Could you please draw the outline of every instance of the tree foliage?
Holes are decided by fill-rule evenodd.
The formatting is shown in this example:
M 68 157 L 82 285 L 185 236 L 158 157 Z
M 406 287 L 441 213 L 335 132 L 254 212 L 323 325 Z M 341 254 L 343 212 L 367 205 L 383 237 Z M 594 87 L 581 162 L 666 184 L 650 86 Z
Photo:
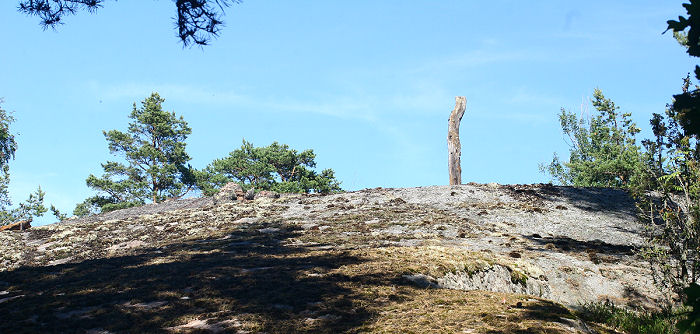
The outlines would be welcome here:
M 15 208 L 11 208 L 12 204 L 9 194 L 10 171 L 9 166 L 10 160 L 14 158 L 17 147 L 14 134 L 10 131 L 10 125 L 15 120 L 12 115 L 0 107 L 0 225 L 5 225 L 18 220 L 25 220 L 35 216 L 42 216 L 47 210 L 43 203 L 45 193 L 39 187 L 34 193 L 30 194 L 28 199 Z
M 254 188 L 258 190 L 270 190 L 287 193 L 306 193 L 313 192 L 324 193 L 340 191 L 340 183 L 336 180 L 333 170 L 326 169 L 318 173 L 311 169 L 316 166 L 315 155 L 311 149 L 300 152 L 275 142 L 266 147 L 254 147 L 252 143 L 244 140 L 240 148 L 233 151 L 227 157 L 215 160 L 203 170 L 197 173 L 197 181 L 200 188 L 207 196 L 216 192 L 218 188 L 229 182 L 239 182 L 245 189 Z
M 222 17 L 224 13 L 224 8 L 236 3 L 240 4 L 241 0 L 174 0 L 177 12 L 176 21 L 176 26 L 178 30 L 178 35 L 184 46 L 193 45 L 207 45 L 213 37 L 218 36 L 220 29 L 223 24 Z M 50 27 L 54 28 L 63 22 L 64 15 L 73 15 L 80 11 L 94 12 L 103 6 L 106 0 L 24 0 L 19 2 L 18 11 L 31 16 L 38 16 L 45 28 Z
M 598 89 L 594 90 L 592 103 L 598 113 L 589 119 L 584 117 L 579 118 L 576 114 L 562 108 L 559 117 L 561 126 L 570 146 L 570 158 L 563 163 L 555 153 L 552 161 L 547 165 L 540 165 L 540 170 L 548 173 L 563 185 L 571 185 L 583 187 L 626 187 L 630 185 L 634 178 L 639 177 L 641 170 L 641 157 L 635 137 L 640 130 L 632 120 L 630 113 L 619 113 L 619 108 Z
M 700 278 L 700 98 L 700 87 L 695 85 L 691 88 L 690 74 L 685 79 L 680 94 L 674 95 L 664 114 L 654 114 L 650 122 L 655 138 L 643 141 L 645 160 L 645 171 L 649 182 L 641 183 L 633 189 L 639 208 L 641 218 L 647 223 L 651 244 L 643 251 L 656 273 L 657 283 L 690 299 L 693 294 L 695 299 L 685 301 L 697 306 L 697 283 Z M 667 20 L 668 30 L 674 31 L 674 38 L 684 47 L 689 55 L 696 57 L 700 56 L 700 1 L 693 0 L 682 5 L 687 10 L 688 17 L 679 16 L 678 20 Z M 686 331 L 692 328 L 698 330 L 697 324 L 693 318 L 679 321 L 679 329 Z M 696 65 L 695 72 L 696 78 L 700 79 L 700 67 Z M 690 313 L 697 315 L 697 309 Z M 690 284 L 692 289 L 685 288 Z
M 87 186 L 99 192 L 99 194 L 78 205 L 74 214 L 82 215 L 98 210 L 102 212 L 139 205 L 149 202 L 160 202 L 169 198 L 181 197 L 194 187 L 193 169 L 186 163 L 191 159 L 185 150 L 186 146 L 185 140 L 192 131 L 182 117 L 177 117 L 175 113 L 164 111 L 162 107 L 164 100 L 156 92 L 141 102 L 140 109 L 135 104 L 129 117 L 132 121 L 125 132 L 115 130 L 103 131 L 111 154 L 123 156 L 126 163 L 111 161 L 101 164 L 104 171 L 102 178 L 91 175 L 86 180 Z
M 17 149 L 17 144 L 15 140 L 15 136 L 11 133 L 10 128 L 10 124 L 14 121 L 14 117 L 5 111 L 4 109 L 0 108 L 0 165 L 4 166 L 8 164 L 10 160 L 15 157 L 15 153 Z M 0 105 L 3 101 L 0 98 Z
M 27 220 L 33 217 L 39 217 L 44 215 L 47 211 L 47 209 L 44 204 L 44 200 L 45 192 L 42 191 L 41 187 L 38 187 L 36 191 L 30 194 L 28 198 L 17 207 L 9 210 L 5 208 L 0 212 L 0 221 L 2 221 L 2 225 L 21 220 Z
M 696 57 L 700 57 L 700 0 L 691 0 L 690 3 L 684 3 L 683 5 L 688 15 L 687 17 L 679 16 L 677 20 L 667 20 L 668 30 L 672 30 L 675 33 L 682 33 L 681 35 L 675 34 L 683 39 L 676 37 L 679 42 L 686 44 L 686 52 L 690 55 Z M 674 95 L 674 101 L 672 107 L 677 113 L 678 121 L 685 132 L 689 135 L 700 135 L 700 90 L 696 88 L 691 90 L 685 90 L 680 94 Z M 696 65 L 694 73 L 697 79 L 700 80 L 700 66 Z
M 683 115 L 675 109 L 671 103 L 664 114 L 655 113 L 650 121 L 654 138 L 642 141 L 645 151 L 645 170 L 651 182 L 639 184 L 634 194 L 637 199 L 642 219 L 650 225 L 649 236 L 651 242 L 644 254 L 653 264 L 659 274 L 657 278 L 662 287 L 680 292 L 683 287 L 700 279 L 700 193 L 700 155 L 698 135 L 685 131 L 683 127 Z M 690 77 L 684 80 L 683 91 L 687 90 L 690 84 Z
M 9 176 L 9 161 L 14 158 L 17 148 L 17 144 L 15 140 L 15 136 L 10 132 L 10 125 L 15 120 L 13 116 L 0 107 L 0 205 L 2 205 L 3 209 L 11 204 L 8 189 L 10 179 Z M 4 102 L 1 99 L 0 103 Z
M 684 312 L 684 319 L 679 320 L 677 324 L 680 333 L 689 333 L 696 334 L 700 333 L 700 285 L 694 283 L 691 284 L 682 291 L 685 298 L 684 304 L 688 310 Z
M 542 170 L 548 172 L 562 183 L 576 186 L 615 187 L 627 189 L 635 197 L 641 218 L 648 226 L 649 245 L 643 250 L 643 254 L 652 264 L 660 287 L 679 293 L 687 284 L 700 278 L 700 195 L 700 155 L 698 135 L 685 130 L 684 113 L 674 108 L 675 104 L 671 104 L 664 114 L 655 113 L 649 122 L 655 138 L 642 140 L 642 147 L 637 146 L 635 136 L 640 131 L 633 122 L 629 113 L 619 113 L 616 105 L 596 89 L 592 103 L 598 113 L 589 120 L 563 110 L 559 117 L 562 129 L 570 141 L 570 157 L 568 162 L 560 162 L 556 155 L 549 165 L 541 166 Z M 684 79 L 683 92 L 690 89 L 690 77 Z

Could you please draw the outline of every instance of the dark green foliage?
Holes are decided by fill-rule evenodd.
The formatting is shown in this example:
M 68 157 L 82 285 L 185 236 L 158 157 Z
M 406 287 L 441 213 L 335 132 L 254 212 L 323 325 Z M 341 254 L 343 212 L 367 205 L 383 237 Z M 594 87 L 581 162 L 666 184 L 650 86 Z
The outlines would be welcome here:
M 74 14 L 79 10 L 86 10 L 92 12 L 102 6 L 103 0 L 26 0 L 19 3 L 18 10 L 26 14 L 39 16 L 44 27 L 54 26 L 62 23 L 61 20 L 64 14 Z
M 681 33 L 686 37 L 681 41 L 679 38 L 679 42 L 685 43 L 686 48 L 689 55 L 696 57 L 700 57 L 700 1 L 696 0 L 691 1 L 682 5 L 687 11 L 688 17 L 679 16 L 678 21 L 672 20 L 667 21 L 668 26 L 667 30 L 671 30 L 675 33 Z M 674 95 L 674 100 L 672 108 L 678 115 L 678 121 L 688 136 L 696 135 L 700 135 L 700 90 L 696 88 L 692 90 L 685 89 L 681 94 Z M 695 66 L 695 75 L 700 81 L 700 66 Z
M 17 144 L 14 136 L 11 132 L 9 128 L 10 124 L 14 121 L 14 117 L 5 111 L 4 109 L 0 108 L 0 165 L 6 165 L 10 160 L 14 158 L 17 148 Z M 3 103 L 2 99 L 0 99 L 0 103 Z
M 25 220 L 35 216 L 42 216 L 47 210 L 43 204 L 44 194 L 40 187 L 33 193 L 29 197 L 26 201 L 22 203 L 16 208 L 11 209 L 12 202 L 9 197 L 8 187 L 10 182 L 9 165 L 9 161 L 14 158 L 17 147 L 14 135 L 10 132 L 10 126 L 15 118 L 0 107 L 0 225 L 5 225 L 20 220 Z
M 681 294 L 688 293 L 687 285 L 695 286 L 700 272 L 700 153 L 698 140 L 700 136 L 700 87 L 696 86 L 691 90 L 691 82 L 689 74 L 684 81 L 681 94 L 676 95 L 664 114 L 654 114 L 650 122 L 655 139 L 644 140 L 645 182 L 641 182 L 631 188 L 637 201 L 641 219 L 648 225 L 649 246 L 644 249 L 642 254 L 649 260 L 655 273 L 655 277 L 662 288 Z M 675 39 L 686 48 L 688 54 L 695 57 L 700 56 L 700 1 L 692 0 L 684 5 L 689 17 L 679 16 L 678 21 L 668 20 L 668 30 L 673 30 Z M 679 326 L 688 328 L 696 323 L 691 317 L 698 313 L 691 313 L 690 322 L 681 322 Z M 700 79 L 700 67 L 696 66 L 695 75 Z
M 666 109 L 664 114 L 654 113 L 650 122 L 654 138 L 653 140 L 647 139 L 643 140 L 642 143 L 645 149 L 647 170 L 655 180 L 663 176 L 678 173 L 682 177 L 686 179 L 690 178 L 693 166 L 700 156 L 699 154 L 697 136 L 684 131 L 683 116 L 675 109 L 671 107 Z M 683 191 L 673 182 L 665 182 L 657 186 L 674 186 L 668 191 Z M 691 83 L 690 78 L 686 77 L 683 84 L 683 90 L 687 90 Z M 679 177 L 672 177 L 677 181 Z
M 548 173 L 563 185 L 571 185 L 583 187 L 628 187 L 641 174 L 641 157 L 639 148 L 636 144 L 635 135 L 640 131 L 631 119 L 631 113 L 619 113 L 618 108 L 610 99 L 605 98 L 600 90 L 596 88 L 592 102 L 598 113 L 589 119 L 583 117 L 579 119 L 576 114 L 562 109 L 559 117 L 562 130 L 569 140 L 570 150 L 569 160 L 565 162 L 560 161 L 556 153 L 551 163 L 547 165 L 540 165 L 540 170 Z
M 82 202 L 77 204 L 73 211 L 74 216 L 82 217 L 100 213 L 101 211 L 101 206 L 99 203 L 101 197 L 95 196 L 85 200 Z
M 44 205 L 44 198 L 45 194 L 40 187 L 34 192 L 30 194 L 28 198 L 24 202 L 20 203 L 18 207 L 14 208 L 8 208 L 12 204 L 9 201 L 3 204 L 0 210 L 0 225 L 6 225 L 21 220 L 27 220 L 33 217 L 39 217 L 44 215 L 47 211 L 47 209 Z M 3 197 L 8 198 L 7 192 L 3 192 Z M 7 176 L 7 180 L 9 180 L 9 176 Z
M 68 219 L 68 216 L 60 211 L 60 210 L 53 205 L 51 205 L 50 208 L 50 210 L 54 216 L 59 220 L 57 221 L 62 221 Z
M 181 197 L 194 187 L 194 174 L 192 168 L 186 163 L 191 159 L 185 150 L 186 146 L 185 141 L 191 131 L 184 119 L 162 109 L 163 100 L 156 92 L 141 102 L 141 109 L 134 104 L 130 117 L 132 121 L 129 125 L 127 133 L 116 130 L 102 131 L 108 142 L 110 153 L 121 156 L 126 160 L 126 164 L 118 162 L 108 161 L 102 165 L 104 172 L 102 178 L 91 175 L 85 180 L 89 187 L 100 192 L 97 196 L 91 197 L 76 207 L 75 214 L 84 215 L 90 213 L 103 212 L 141 205 L 147 202 L 161 202 L 166 199 Z
M 217 36 L 221 25 L 223 24 L 221 17 L 223 13 L 223 7 L 228 6 L 232 3 L 240 3 L 240 0 L 175 0 L 178 14 L 177 23 L 179 36 L 184 45 L 186 46 L 192 43 L 199 45 L 207 45 L 211 36 Z
M 174 0 L 177 10 L 176 24 L 178 31 L 178 35 L 184 46 L 192 44 L 201 45 L 207 45 L 212 36 L 217 36 L 223 23 L 222 18 L 224 8 L 233 3 L 240 3 L 242 0 Z M 41 24 L 45 27 L 54 27 L 62 23 L 62 18 L 66 15 L 72 15 L 81 10 L 92 12 L 103 6 L 104 0 L 24 0 L 19 3 L 18 10 L 24 14 L 38 16 L 41 20 Z
M 685 3 L 682 5 L 686 10 L 688 17 L 679 16 L 678 21 L 672 20 L 667 20 L 667 30 L 671 30 L 675 32 L 681 32 L 687 30 L 688 50 L 687 52 L 692 56 L 700 57 L 700 2 L 696 0 L 690 0 L 690 3 Z
M 685 299 L 684 304 L 689 310 L 680 314 L 684 319 L 678 320 L 677 327 L 681 333 L 691 333 L 696 334 L 700 333 L 700 285 L 694 283 L 683 290 L 684 297 Z
M 315 155 L 312 150 L 306 150 L 300 153 L 286 145 L 282 145 L 276 142 L 266 147 L 254 147 L 253 144 L 244 140 L 240 148 L 230 152 L 229 156 L 222 159 L 216 159 L 202 171 L 196 173 L 197 184 L 204 194 L 211 195 L 226 183 L 234 181 L 240 183 L 245 189 L 254 188 L 258 190 L 271 190 L 284 193 L 307 193 L 311 192 L 324 193 L 340 191 L 339 182 L 335 179 L 334 172 L 330 169 L 323 170 L 320 174 L 311 169 L 316 166 Z
M 617 307 L 612 302 L 605 302 L 603 303 L 589 303 L 583 305 L 578 313 L 583 320 L 604 324 L 623 331 L 627 333 L 664 334 L 668 334 L 675 333 L 674 329 L 674 325 L 676 315 L 668 310 L 657 312 L 650 312 L 641 310 L 636 312 Z
M 664 291 L 679 293 L 687 284 L 695 281 L 700 274 L 700 176 L 700 153 L 697 135 L 687 131 L 686 115 L 671 106 L 664 114 L 654 114 L 650 122 L 655 138 L 642 140 L 643 149 L 636 145 L 635 135 L 640 131 L 632 121 L 629 113 L 620 113 L 614 103 L 604 97 L 600 90 L 595 90 L 593 102 L 598 114 L 589 119 L 579 119 L 575 114 L 562 110 L 560 121 L 563 131 L 571 141 L 570 157 L 568 162 L 560 162 L 556 155 L 549 165 L 539 167 L 566 185 L 602 187 L 618 187 L 628 189 L 636 199 L 640 217 L 648 226 L 649 245 L 642 250 L 642 255 L 649 260 L 655 273 L 656 281 Z M 684 92 L 690 87 L 690 79 L 686 77 L 683 87 Z
M 14 135 L 10 132 L 10 124 L 14 121 L 14 117 L 3 109 L 0 107 L 0 205 L 4 208 L 12 204 L 11 203 L 8 192 L 9 180 L 9 161 L 14 158 L 17 147 Z M 0 103 L 4 102 L 0 98 Z
M 684 131 L 683 117 L 675 108 L 669 107 L 664 114 L 654 114 L 650 122 L 655 139 L 642 140 L 645 151 L 645 171 L 648 182 L 639 184 L 632 189 L 640 210 L 640 216 L 649 226 L 649 245 L 642 253 L 652 264 L 657 274 L 657 282 L 664 289 L 678 293 L 689 283 L 694 282 L 700 272 L 700 230 L 700 153 L 697 135 Z M 683 86 L 685 90 L 690 84 L 690 78 L 685 78 Z
M 19 204 L 17 208 L 12 211 L 15 220 L 23 220 L 28 219 L 32 217 L 36 217 L 43 216 L 43 214 L 47 212 L 47 208 L 43 204 L 45 193 L 41 190 L 40 186 L 35 192 L 29 195 L 28 199 L 24 202 Z

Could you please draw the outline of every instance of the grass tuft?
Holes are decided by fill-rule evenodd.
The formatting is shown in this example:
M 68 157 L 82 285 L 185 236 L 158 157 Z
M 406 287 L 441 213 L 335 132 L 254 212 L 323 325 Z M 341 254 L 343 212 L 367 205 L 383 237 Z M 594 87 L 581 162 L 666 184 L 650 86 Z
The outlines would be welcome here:
M 654 312 L 650 311 L 637 311 L 629 310 L 616 306 L 613 302 L 605 301 L 607 302 L 589 303 L 582 305 L 582 309 L 578 312 L 581 319 L 597 323 L 604 324 L 627 333 L 664 334 L 677 333 L 675 326 L 677 312 L 666 310 L 658 311 Z
M 525 274 L 517 270 L 513 269 L 511 269 L 511 282 L 514 284 L 521 284 L 522 286 L 526 286 L 527 284 L 528 276 Z

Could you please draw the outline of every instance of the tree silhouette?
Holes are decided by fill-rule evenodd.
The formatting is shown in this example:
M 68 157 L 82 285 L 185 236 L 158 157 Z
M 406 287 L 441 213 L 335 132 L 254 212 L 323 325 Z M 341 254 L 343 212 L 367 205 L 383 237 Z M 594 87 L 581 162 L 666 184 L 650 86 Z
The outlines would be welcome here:
M 695 89 L 690 89 L 689 85 L 685 85 L 682 94 L 673 95 L 674 99 L 672 109 L 678 114 L 680 123 L 687 135 L 691 135 L 700 136 L 700 90 L 696 85 Z M 687 40 L 686 45 L 688 54 L 695 57 L 700 57 L 700 1 L 696 0 L 691 0 L 690 3 L 685 3 L 682 5 L 687 11 L 688 17 L 679 16 L 678 21 L 672 20 L 667 20 L 668 29 L 677 32 L 684 32 L 687 28 Z M 694 73 L 700 81 L 700 66 L 696 65 Z
M 176 24 L 178 31 L 178 35 L 184 46 L 194 45 L 208 45 L 212 37 L 217 37 L 223 23 L 222 18 L 225 8 L 234 3 L 240 3 L 242 0 L 174 0 L 177 10 Z M 105 0 L 24 0 L 19 2 L 18 11 L 31 16 L 37 16 L 41 19 L 41 23 L 44 28 L 54 28 L 58 25 L 63 23 L 62 20 L 65 15 L 73 15 L 80 11 L 86 11 L 92 13 L 103 6 Z

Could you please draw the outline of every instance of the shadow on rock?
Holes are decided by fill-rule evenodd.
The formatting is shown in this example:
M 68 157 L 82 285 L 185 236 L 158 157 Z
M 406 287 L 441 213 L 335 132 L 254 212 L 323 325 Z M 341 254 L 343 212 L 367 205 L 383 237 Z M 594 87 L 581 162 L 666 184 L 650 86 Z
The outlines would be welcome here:
M 515 311 L 504 319 L 488 319 L 492 326 L 502 328 L 497 330 L 491 330 L 487 332 L 495 334 L 500 333 L 516 333 L 520 334 L 531 333 L 560 333 L 583 332 L 589 332 L 585 324 L 577 319 L 567 308 L 549 301 L 540 300 L 524 304 L 520 303 L 512 306 Z M 517 325 L 529 320 L 535 320 L 537 325 L 529 326 L 525 328 Z
M 365 311 L 351 291 L 343 286 L 344 277 L 331 275 L 329 271 L 348 264 L 358 263 L 362 260 L 341 252 L 318 251 L 308 248 L 284 246 L 280 242 L 295 236 L 296 232 L 269 226 L 249 232 L 236 232 L 225 238 L 209 240 L 196 240 L 173 244 L 160 248 L 143 249 L 137 254 L 45 267 L 24 267 L 8 272 L 0 272 L 0 288 L 5 295 L 0 296 L 0 312 L 4 315 L 0 327 L 0 333 L 38 332 L 84 332 L 92 329 L 110 332 L 168 332 L 174 329 L 201 330 L 207 326 L 213 331 L 248 330 L 254 332 L 336 332 L 349 330 L 364 323 L 372 315 Z
M 542 237 L 536 234 L 524 237 L 536 244 L 542 245 L 545 249 L 549 249 L 568 252 L 596 254 L 596 253 L 613 256 L 632 255 L 635 253 L 635 246 L 613 244 L 607 243 L 600 240 L 582 241 L 563 236 L 555 237 Z M 541 251 L 542 249 L 529 248 L 530 250 L 537 251 Z
M 596 212 L 604 212 L 628 216 L 632 218 L 636 217 L 636 208 L 633 200 L 626 191 L 620 189 L 591 187 L 587 188 L 581 188 L 561 186 L 555 186 L 547 184 L 539 184 L 537 185 L 510 185 L 504 186 L 510 193 L 512 197 L 520 200 L 538 203 L 546 201 L 558 201 L 563 199 L 580 209 L 585 211 Z

